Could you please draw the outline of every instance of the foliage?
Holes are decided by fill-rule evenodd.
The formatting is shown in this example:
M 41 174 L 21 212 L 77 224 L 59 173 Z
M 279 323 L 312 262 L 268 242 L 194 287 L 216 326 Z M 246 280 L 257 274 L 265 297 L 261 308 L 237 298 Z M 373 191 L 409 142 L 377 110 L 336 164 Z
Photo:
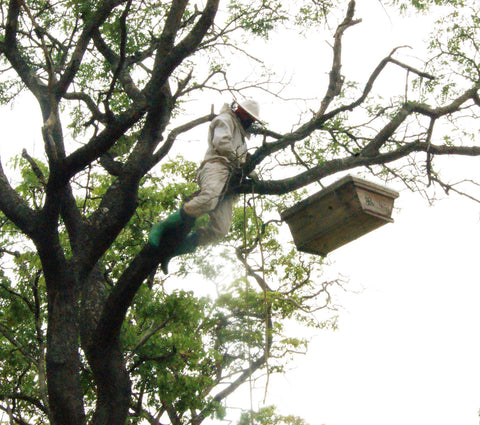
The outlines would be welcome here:
M 327 279 L 322 259 L 297 252 L 278 219 L 279 213 L 323 185 L 324 179 L 353 170 L 375 175 L 385 181 L 397 179 L 418 191 L 436 185 L 448 192 L 458 186 L 444 181 L 434 160 L 442 156 L 480 156 L 476 140 L 480 80 L 478 4 L 461 1 L 383 1 L 402 10 L 439 12 L 436 36 L 430 41 L 430 55 L 422 69 L 400 60 L 399 48 L 386 55 L 363 84 L 341 74 L 343 33 L 361 22 L 355 17 L 355 2 L 301 1 L 287 4 L 278 0 L 206 2 L 113 0 L 94 2 L 84 0 L 0 1 L 1 103 L 8 106 L 23 90 L 32 94 L 41 112 L 44 155 L 33 159 L 26 149 L 10 163 L 12 170 L 0 170 L 0 408 L 13 424 L 85 425 L 163 423 L 200 425 L 208 416 L 225 417 L 229 396 L 249 380 L 284 370 L 289 360 L 306 350 L 308 341 L 291 328 L 336 329 L 335 297 L 343 281 Z M 283 29 L 307 34 L 335 21 L 331 64 L 323 98 L 309 100 L 298 122 L 284 135 L 263 127 L 254 127 L 250 155 L 241 170 L 234 170 L 227 191 L 239 198 L 229 235 L 217 246 L 202 247 L 194 254 L 172 260 L 172 273 L 166 277 L 157 270 L 160 255 L 144 242 L 152 224 L 174 212 L 196 189 L 196 171 L 200 161 L 192 133 L 213 119 L 214 113 L 198 114 L 218 94 L 238 99 L 255 94 L 269 103 L 287 103 L 273 87 L 272 69 L 254 57 L 253 50 L 268 43 Z M 243 414 L 240 423 L 305 425 L 301 418 L 279 415 L 273 406 Z M 391 96 L 375 92 L 375 86 L 389 65 L 402 75 Z M 261 173 L 260 181 L 241 178 L 255 169 Z
M 238 425 L 283 425 L 307 425 L 305 421 L 301 418 L 290 415 L 288 416 L 284 416 L 276 413 L 276 408 L 273 406 L 267 406 L 262 408 L 257 412 L 244 412 L 239 420 Z
M 122 327 L 122 341 L 132 382 L 136 408 L 132 412 L 133 417 L 151 419 L 152 412 L 163 412 L 166 405 L 172 405 L 180 418 L 192 421 L 191 410 L 200 410 L 210 414 L 222 414 L 224 406 L 208 393 L 225 378 L 244 373 L 253 352 L 256 358 L 263 356 L 267 337 L 272 339 L 268 367 L 271 373 L 285 370 L 287 356 L 305 350 L 307 341 L 285 334 L 283 322 L 293 319 L 308 326 L 322 327 L 333 325 L 328 321 L 318 322 L 307 310 L 315 311 L 316 302 L 310 306 L 303 302 L 315 289 L 314 281 L 307 277 L 315 267 L 313 258 L 301 265 L 293 261 L 298 254 L 291 248 L 281 256 L 277 225 L 269 224 L 261 236 L 263 253 L 266 259 L 264 277 L 278 285 L 274 293 L 265 294 L 248 285 L 242 276 L 242 268 L 230 254 L 224 258 L 237 268 L 238 279 L 228 286 L 219 288 L 221 293 L 216 299 L 177 289 L 167 290 L 167 282 L 153 287 L 141 286 Z M 31 248 L 22 247 L 23 253 L 9 251 L 19 233 L 6 220 L 1 230 L 5 248 L 4 269 L 11 269 L 12 280 L 3 274 L 0 297 L 2 304 L 0 324 L 2 335 L 2 370 L 4 374 L 2 394 L 6 396 L 21 390 L 22 398 L 39 401 L 15 401 L 12 409 L 47 424 L 45 387 L 37 386 L 38 378 L 46 379 L 42 364 L 45 354 L 45 284 L 38 257 Z M 168 214 L 178 208 L 184 197 L 196 190 L 194 179 L 196 164 L 177 157 L 164 164 L 158 177 L 152 176 L 140 187 L 139 208 L 102 259 L 108 283 L 117 280 L 134 253 L 143 244 L 148 228 L 145 223 L 153 223 L 162 214 Z M 254 241 L 258 236 L 258 219 L 279 208 L 278 201 L 257 212 L 253 207 L 236 207 L 232 231 L 226 243 L 234 244 L 245 239 L 244 212 L 247 216 L 247 241 Z M 78 185 L 77 204 L 87 216 L 92 214 L 98 206 L 98 200 L 111 182 L 110 177 L 93 168 L 82 180 L 88 180 L 87 186 Z M 18 169 L 22 178 L 16 189 L 37 208 L 34 195 L 41 185 L 25 158 L 17 158 L 13 163 Z M 94 405 L 95 398 L 88 363 L 84 363 L 82 376 L 87 405 Z M 216 281 L 219 277 L 197 264 L 199 274 Z M 267 336 L 265 320 L 267 307 L 274 322 Z M 37 160 L 39 168 L 46 171 L 46 165 Z M 191 275 L 196 266 L 192 263 L 188 268 Z M 292 284 L 299 287 L 294 291 L 288 289 Z M 297 310 L 296 305 L 304 305 L 304 310 Z M 17 382 L 11 379 L 15 376 L 19 377 Z

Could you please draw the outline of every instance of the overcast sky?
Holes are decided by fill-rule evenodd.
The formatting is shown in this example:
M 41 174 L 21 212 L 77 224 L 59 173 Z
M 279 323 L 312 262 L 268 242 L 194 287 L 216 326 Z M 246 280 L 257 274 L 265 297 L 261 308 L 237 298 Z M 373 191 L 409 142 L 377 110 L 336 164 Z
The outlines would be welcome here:
M 339 331 L 322 331 L 312 340 L 308 354 L 297 358 L 292 365 L 293 370 L 284 376 L 271 376 L 266 404 L 276 404 L 281 413 L 301 416 L 312 425 L 453 425 L 478 425 L 480 402 L 480 308 L 480 279 L 478 275 L 478 248 L 480 237 L 480 204 L 454 195 L 429 207 L 426 200 L 405 190 L 399 183 L 391 187 L 401 192 L 394 214 L 395 223 L 383 227 L 331 253 L 328 258 L 332 268 L 348 278 L 352 288 L 364 287 L 361 294 L 342 294 L 339 300 L 343 307 L 339 312 Z M 419 66 L 418 59 L 425 58 L 423 48 L 426 35 L 433 27 L 432 21 L 425 17 L 398 21 L 398 17 L 388 16 L 376 0 L 358 1 L 357 15 L 364 22 L 347 31 L 344 40 L 344 74 L 363 82 L 379 61 L 395 47 L 402 45 L 412 46 L 402 52 L 404 59 L 414 66 Z M 330 49 L 319 34 L 308 37 L 304 44 L 281 35 L 269 48 L 272 54 L 285 59 L 285 69 L 294 71 L 299 92 L 322 95 L 325 87 L 318 85 L 331 62 Z M 442 168 L 450 168 L 452 175 L 477 174 L 478 159 L 440 161 Z M 286 112 L 283 120 L 279 118 L 277 108 L 266 109 L 267 121 L 273 126 L 288 122 L 292 110 Z M 243 393 L 229 401 L 248 407 L 248 394 Z M 257 400 L 263 400 L 263 388 L 256 390 Z M 387 79 L 385 89 L 394 82 Z

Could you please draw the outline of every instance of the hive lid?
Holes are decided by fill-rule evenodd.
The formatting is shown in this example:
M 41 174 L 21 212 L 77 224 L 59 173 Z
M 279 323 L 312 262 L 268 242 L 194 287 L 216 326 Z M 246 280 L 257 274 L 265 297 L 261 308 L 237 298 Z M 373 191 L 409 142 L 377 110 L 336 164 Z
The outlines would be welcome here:
M 318 201 L 343 186 L 348 184 L 352 184 L 356 186 L 379 194 L 394 199 L 398 198 L 399 194 L 397 191 L 385 187 L 351 175 L 347 175 L 318 192 L 299 202 L 281 213 L 282 220 L 286 221 L 293 215 L 298 213 L 313 203 Z

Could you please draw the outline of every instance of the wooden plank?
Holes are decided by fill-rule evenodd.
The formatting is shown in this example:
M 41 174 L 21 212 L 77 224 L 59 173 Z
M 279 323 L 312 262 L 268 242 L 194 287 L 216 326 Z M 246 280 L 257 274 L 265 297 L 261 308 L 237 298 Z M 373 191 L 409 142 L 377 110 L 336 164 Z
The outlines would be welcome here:
M 348 175 L 321 191 L 307 198 L 281 213 L 282 219 L 288 223 L 295 243 L 299 250 L 324 256 L 333 250 L 385 224 L 393 221 L 391 217 L 394 201 L 398 196 L 397 192 L 353 176 Z
M 371 214 L 362 212 L 357 215 L 350 217 L 340 224 L 336 229 L 317 234 L 308 239 L 301 240 L 297 246 L 300 251 L 324 256 L 336 249 L 363 236 L 368 233 L 390 222 Z

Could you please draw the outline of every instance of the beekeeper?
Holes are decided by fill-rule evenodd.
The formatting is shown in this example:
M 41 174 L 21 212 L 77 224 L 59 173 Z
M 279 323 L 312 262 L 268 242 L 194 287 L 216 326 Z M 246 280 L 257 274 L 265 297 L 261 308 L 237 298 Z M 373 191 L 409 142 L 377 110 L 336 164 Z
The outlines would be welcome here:
M 149 234 L 149 244 L 158 249 L 162 243 L 162 236 L 169 232 L 176 232 L 187 236 L 181 241 L 177 241 L 174 251 L 162 260 L 161 266 L 164 273 L 168 273 L 168 261 L 175 256 L 193 252 L 200 245 L 211 244 L 220 240 L 228 233 L 232 221 L 233 207 L 236 199 L 235 195 L 225 193 L 233 170 L 242 166 L 246 160 L 247 150 L 245 139 L 249 137 L 249 129 L 255 121 L 263 124 L 259 117 L 259 104 L 254 100 L 249 99 L 237 102 L 232 105 L 225 104 L 218 115 L 211 122 L 208 133 L 208 147 L 204 158 L 197 173 L 197 178 L 200 190 L 177 211 L 162 221 L 154 225 Z M 192 232 L 187 233 L 193 228 L 196 218 L 209 213 L 209 221 L 205 227 L 199 228 Z

